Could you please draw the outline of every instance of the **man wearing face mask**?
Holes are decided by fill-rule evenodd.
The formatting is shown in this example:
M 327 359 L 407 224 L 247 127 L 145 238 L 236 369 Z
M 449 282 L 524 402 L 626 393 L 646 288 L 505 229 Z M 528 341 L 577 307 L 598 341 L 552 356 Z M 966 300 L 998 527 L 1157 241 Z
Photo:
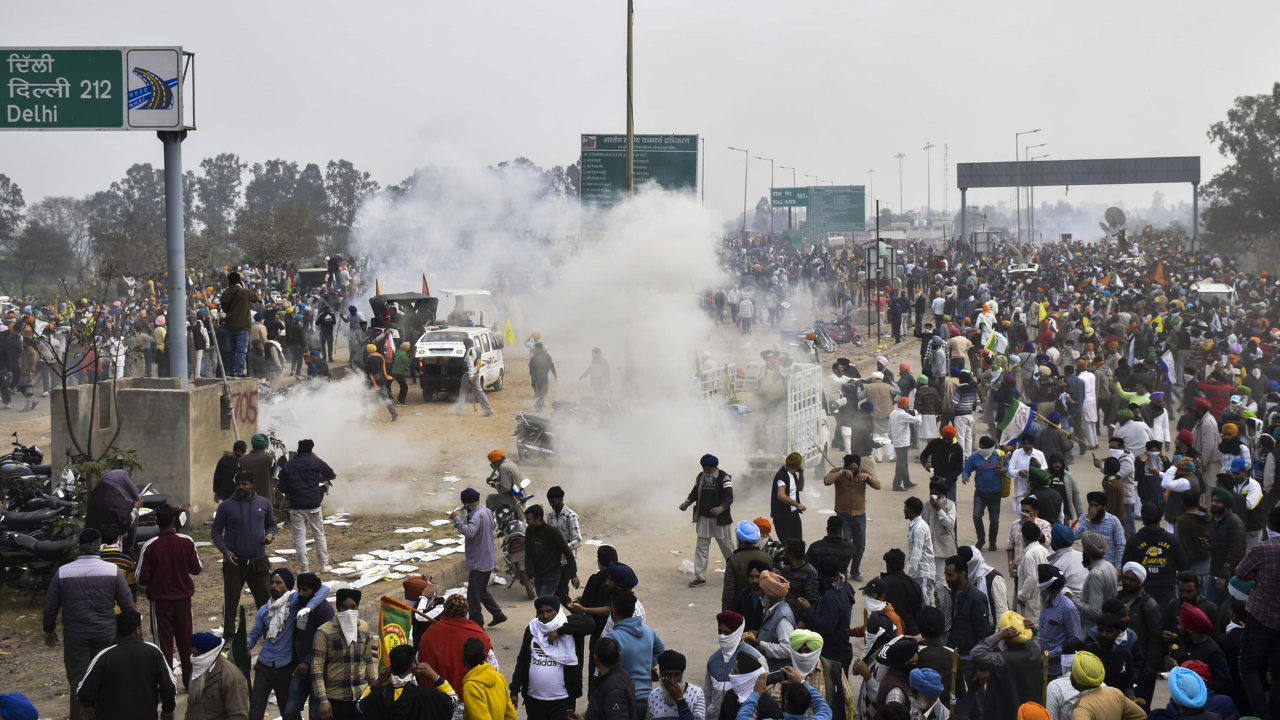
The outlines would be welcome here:
M 986 682 L 990 691 L 986 692 L 982 716 L 993 720 L 1017 717 L 1017 708 L 1027 702 L 1039 702 L 1042 679 L 1042 652 L 1038 638 L 1034 636 L 1034 625 L 1028 625 L 1018 613 L 1008 612 L 1000 617 L 997 632 L 983 640 L 974 647 L 972 655 L 980 679 Z
M 1126 440 L 1118 435 L 1110 439 L 1109 456 L 1119 462 L 1118 470 L 1107 471 L 1108 475 L 1117 475 L 1122 485 L 1123 493 L 1122 505 L 1123 513 L 1122 521 L 1126 540 L 1136 532 L 1134 512 L 1137 499 L 1137 485 L 1134 472 L 1134 456 L 1126 447 Z M 1132 424 L 1132 412 L 1123 409 L 1117 416 L 1125 423 L 1128 414 L 1127 423 Z M 1148 433 L 1141 438 L 1140 451 L 1145 448 L 1145 444 L 1150 438 Z M 1100 459 L 1094 458 L 1094 467 L 1103 468 L 1105 463 Z M 1120 515 L 1122 511 L 1118 508 L 1115 514 Z
M 800 679 L 820 695 L 828 706 L 832 707 L 835 719 L 843 720 L 847 697 L 851 697 L 851 691 L 841 664 L 822 656 L 823 642 L 821 636 L 810 630 L 799 629 L 792 632 L 788 640 L 791 660 L 789 666 L 799 678 L 792 678 L 783 673 L 788 679 L 773 688 L 772 693 L 781 706 L 790 691 L 787 686 Z
M 1050 679 L 1060 675 L 1060 660 L 1063 646 L 1066 641 L 1080 636 L 1079 612 L 1075 605 L 1061 593 L 1066 585 L 1062 571 L 1052 564 L 1040 564 L 1038 568 L 1038 584 L 1041 608 L 1038 624 L 1040 628 L 1042 647 L 1048 654 Z
M 732 689 L 731 675 L 741 657 L 752 657 L 758 664 L 763 662 L 761 655 L 751 646 L 742 642 L 745 625 L 743 616 L 733 611 L 723 611 L 716 616 L 719 650 L 712 653 L 707 662 L 705 685 L 706 718 L 719 718 L 722 705 Z
M 357 702 L 377 678 L 377 659 L 379 651 L 379 640 L 370 630 L 367 623 L 358 617 L 358 609 L 361 598 L 360 590 L 344 588 L 337 591 L 336 619 L 317 629 L 312 669 L 313 695 L 319 706 L 321 720 L 353 720 L 359 717 Z
M 594 630 L 595 624 L 590 615 L 578 613 L 566 615 L 557 596 L 549 594 L 539 597 L 534 603 L 537 614 L 526 628 L 509 687 L 513 706 L 518 706 L 521 696 L 525 701 L 526 715 L 529 720 L 550 720 L 563 717 L 566 710 L 574 710 L 576 701 L 582 694 L 583 638 Z
M 853 589 L 840 575 L 838 558 L 828 556 L 820 560 L 818 568 L 821 599 L 817 607 L 812 607 L 807 599 L 802 597 L 798 600 L 806 628 L 818 632 L 823 640 L 822 656 L 847 668 L 853 660 L 853 650 L 849 640 L 849 626 L 852 606 L 856 601 L 856 595 Z

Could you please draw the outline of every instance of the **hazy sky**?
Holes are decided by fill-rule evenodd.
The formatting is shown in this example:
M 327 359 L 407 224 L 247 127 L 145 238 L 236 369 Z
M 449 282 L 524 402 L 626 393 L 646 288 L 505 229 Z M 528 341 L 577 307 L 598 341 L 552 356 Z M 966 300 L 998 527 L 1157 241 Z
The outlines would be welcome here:
M 1206 182 L 1224 163 L 1205 135 L 1238 95 L 1265 93 L 1280 76 L 1280 2 L 1233 2 L 1225 12 L 1192 2 L 1008 2 L 932 3 L 746 0 L 635 0 L 635 112 L 637 133 L 691 133 L 707 137 L 706 204 L 729 219 L 742 209 L 743 161 L 728 145 L 750 149 L 749 204 L 768 191 L 770 158 L 804 173 L 842 184 L 867 184 L 873 167 L 875 196 L 898 206 L 898 153 L 903 151 L 903 202 L 909 209 L 926 203 L 925 142 L 932 142 L 932 204 L 958 206 L 954 163 L 1013 159 L 1015 131 L 1044 128 L 1030 143 L 1046 142 L 1052 159 L 1200 154 Z M 6 3 L 0 45 L 180 45 L 196 54 L 198 128 L 183 145 L 187 168 L 218 152 L 234 151 L 250 163 L 277 156 L 303 163 L 345 157 L 385 184 L 398 182 L 419 165 L 493 164 L 523 154 L 544 167 L 575 162 L 582 132 L 615 133 L 625 130 L 625 2 L 621 0 L 544 0 L 540 2 L 350 2 L 97 3 L 93 2 Z M 134 162 L 162 163 L 161 145 L 151 132 L 0 132 L 0 170 L 21 185 L 29 203 L 47 194 L 80 195 L 104 188 Z M 1191 198 L 1188 186 L 1072 187 L 1068 200 L 1121 201 L 1144 208 L 1157 188 L 1173 203 Z M 971 192 L 970 205 L 1012 197 L 1012 192 Z M 1060 199 L 1062 189 L 1038 189 L 1036 201 Z M 778 169 L 776 185 L 791 185 L 791 172 Z M 951 167 L 944 181 L 943 144 Z

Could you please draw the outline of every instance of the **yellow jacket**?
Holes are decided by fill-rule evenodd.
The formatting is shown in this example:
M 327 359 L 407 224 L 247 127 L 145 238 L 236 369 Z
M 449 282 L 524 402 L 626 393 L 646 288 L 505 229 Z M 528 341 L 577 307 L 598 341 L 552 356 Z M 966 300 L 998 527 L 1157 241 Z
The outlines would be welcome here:
M 501 674 L 486 662 L 482 662 L 467 673 L 463 681 L 464 720 L 515 720 L 516 713 L 511 701 L 505 680 Z

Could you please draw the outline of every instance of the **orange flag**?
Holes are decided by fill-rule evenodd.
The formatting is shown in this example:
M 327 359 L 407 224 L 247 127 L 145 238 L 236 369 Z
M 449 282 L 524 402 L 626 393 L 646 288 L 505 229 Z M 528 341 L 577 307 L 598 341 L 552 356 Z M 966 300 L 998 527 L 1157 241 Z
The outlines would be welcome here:
M 1153 277 L 1153 281 L 1158 284 L 1163 286 L 1165 283 L 1165 279 L 1163 271 L 1163 262 L 1159 261 Z
M 1111 279 L 1113 273 L 1109 273 L 1102 279 L 1101 284 L 1104 288 L 1110 285 Z
M 422 273 L 422 293 L 425 295 L 429 295 L 429 289 L 425 273 Z

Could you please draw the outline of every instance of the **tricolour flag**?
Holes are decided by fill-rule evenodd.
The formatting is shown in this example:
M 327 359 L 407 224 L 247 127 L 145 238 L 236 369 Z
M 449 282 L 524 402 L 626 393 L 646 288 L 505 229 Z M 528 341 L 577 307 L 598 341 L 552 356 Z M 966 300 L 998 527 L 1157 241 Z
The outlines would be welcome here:
M 398 645 L 411 644 L 412 640 L 412 626 L 413 608 L 401 601 L 384 595 L 381 599 L 379 624 L 380 628 L 380 644 L 379 669 L 389 664 L 389 652 Z
M 1008 340 L 1006 336 L 998 332 L 990 332 L 990 336 L 984 345 L 984 349 L 996 355 L 1004 355 L 1008 348 Z
M 1000 442 L 1002 446 L 1016 441 L 1026 430 L 1030 422 L 1031 414 L 1030 406 L 1016 400 L 1017 405 L 1011 405 L 1006 411 L 1005 418 L 999 425 L 1002 432 Z

